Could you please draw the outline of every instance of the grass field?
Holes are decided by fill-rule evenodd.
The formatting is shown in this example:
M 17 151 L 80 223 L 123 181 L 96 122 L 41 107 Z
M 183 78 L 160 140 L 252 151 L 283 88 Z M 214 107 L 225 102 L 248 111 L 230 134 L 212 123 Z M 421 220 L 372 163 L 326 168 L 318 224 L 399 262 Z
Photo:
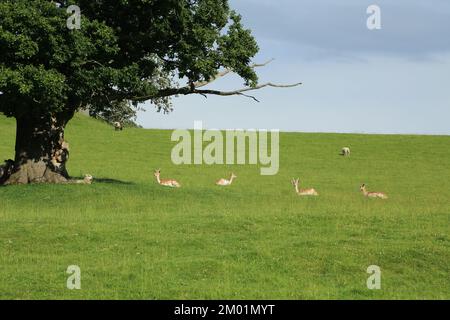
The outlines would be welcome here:
M 118 132 L 98 121 L 79 115 L 68 125 L 66 136 L 71 145 L 70 173 L 76 177 L 90 172 L 97 179 L 93 185 L 32 185 L 0 188 L 0 298 L 5 299 L 356 299 L 450 299 L 450 137 L 285 133 L 280 136 L 280 173 L 275 176 L 261 176 L 257 166 L 176 166 L 171 164 L 170 153 L 175 143 L 170 141 L 171 131 L 132 129 Z M 15 122 L 0 116 L 0 159 L 13 158 Z M 306 187 L 315 187 L 321 195 L 317 198 L 301 198 L 296 195 L 289 180 L 299 176 Z M 82 273 L 82 289 L 70 291 L 66 287 L 68 265 L 79 265 Z M 379 265 L 382 271 L 382 290 L 367 290 L 368 265 Z M 162 168 L 162 177 L 175 178 L 183 184 L 182 189 L 163 189 L 154 182 L 154 168 Z M 387 201 L 366 199 L 359 193 L 359 184 L 366 182 L 370 190 L 387 192 L 391 198 Z M 214 180 L 228 175 L 232 170 L 238 175 L 236 183 L 228 188 L 215 187 Z M 353 149 L 351 159 L 338 156 L 339 150 L 348 144 Z

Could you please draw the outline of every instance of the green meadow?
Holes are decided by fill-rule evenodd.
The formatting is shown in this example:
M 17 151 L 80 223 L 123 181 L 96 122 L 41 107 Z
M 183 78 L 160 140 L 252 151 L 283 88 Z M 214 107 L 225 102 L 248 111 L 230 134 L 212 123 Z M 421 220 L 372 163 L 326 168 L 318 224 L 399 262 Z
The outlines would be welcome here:
M 173 165 L 171 159 L 171 131 L 132 129 L 116 132 L 106 124 L 78 114 L 68 125 L 66 137 L 71 147 L 69 171 L 74 178 L 90 173 L 95 177 L 93 185 L 37 185 L 0 187 L 0 299 L 425 299 L 450 299 L 450 136 L 426 136 L 280 133 L 280 171 L 276 176 L 261 176 L 259 166 L 215 166 Z M 0 160 L 13 157 L 15 128 L 14 120 L 0 117 Z M 366 283 L 370 264 L 380 266 L 382 285 L 381 290 L 368 290 Z M 69 290 L 66 286 L 68 265 L 81 267 L 81 290 Z M 179 189 L 165 189 L 155 182 L 152 170 L 162 168 L 162 178 L 176 178 L 184 186 Z M 321 195 L 315 198 L 303 198 L 296 195 L 290 179 L 299 177 L 303 187 L 314 187 Z M 369 191 L 381 191 L 390 195 L 388 200 L 367 199 L 358 191 L 361 183 L 367 183 Z M 213 185 L 217 179 L 228 176 L 233 171 L 238 177 L 231 187 L 221 188 Z M 343 146 L 351 146 L 353 156 L 345 158 L 338 155 Z

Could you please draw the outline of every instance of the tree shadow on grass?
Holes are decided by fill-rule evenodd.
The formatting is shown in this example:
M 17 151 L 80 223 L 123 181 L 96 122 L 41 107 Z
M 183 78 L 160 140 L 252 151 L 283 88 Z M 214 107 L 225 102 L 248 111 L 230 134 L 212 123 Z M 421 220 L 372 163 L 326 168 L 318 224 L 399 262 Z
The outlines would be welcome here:
M 127 181 L 117 180 L 118 179 L 100 178 L 96 178 L 94 177 L 93 183 L 109 184 L 116 185 L 135 185 L 135 183 Z M 77 180 L 83 180 L 84 177 L 72 177 L 72 179 Z

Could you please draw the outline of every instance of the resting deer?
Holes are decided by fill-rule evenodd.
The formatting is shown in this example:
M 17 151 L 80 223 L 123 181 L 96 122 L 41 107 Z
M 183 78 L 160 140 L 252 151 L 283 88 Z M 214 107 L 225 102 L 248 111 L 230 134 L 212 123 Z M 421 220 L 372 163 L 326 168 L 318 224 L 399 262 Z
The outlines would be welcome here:
M 91 185 L 93 181 L 93 176 L 89 174 L 86 174 L 84 178 L 85 179 L 79 180 L 68 180 L 68 182 L 66 183 L 73 184 L 82 184 Z
M 317 196 L 319 195 L 317 191 L 314 189 L 313 188 L 309 189 L 299 189 L 299 178 L 297 179 L 292 179 L 292 181 L 291 181 L 295 188 L 296 192 L 299 196 Z
M 233 173 L 232 173 L 230 178 L 229 180 L 225 179 L 221 179 L 216 182 L 216 185 L 221 186 L 227 186 L 231 185 L 234 179 L 238 177 Z
M 385 193 L 379 192 L 368 192 L 364 183 L 360 188 L 361 192 L 363 193 L 365 197 L 372 198 L 388 199 L 388 197 Z
M 175 180 L 167 179 L 161 180 L 160 175 L 160 169 L 156 170 L 155 169 L 154 175 L 156 178 L 159 185 L 169 187 L 175 188 L 179 188 L 182 186 Z

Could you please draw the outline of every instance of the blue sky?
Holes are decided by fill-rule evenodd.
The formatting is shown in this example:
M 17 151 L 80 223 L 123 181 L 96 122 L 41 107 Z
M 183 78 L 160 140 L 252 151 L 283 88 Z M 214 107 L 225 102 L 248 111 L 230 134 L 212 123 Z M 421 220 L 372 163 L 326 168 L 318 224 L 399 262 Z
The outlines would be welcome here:
M 271 58 L 277 59 L 266 67 L 258 70 L 261 82 L 268 81 L 282 83 L 304 82 L 302 87 L 291 89 L 275 89 L 269 88 L 254 92 L 260 103 L 241 97 L 208 97 L 194 96 L 173 98 L 175 111 L 168 115 L 157 114 L 151 105 L 145 105 L 147 111 L 139 113 L 138 122 L 146 128 L 192 128 L 195 120 L 202 120 L 205 128 L 234 129 L 279 129 L 283 131 L 443 134 L 450 134 L 450 0 L 383 0 L 377 1 L 355 0 L 230 0 L 231 6 L 241 13 L 246 26 L 252 29 L 261 49 L 254 62 L 263 62 Z M 377 4 L 381 9 L 382 29 L 371 31 L 366 28 L 367 6 Z M 220 89 L 234 89 L 242 87 L 242 80 L 234 75 L 214 83 L 209 87 Z

